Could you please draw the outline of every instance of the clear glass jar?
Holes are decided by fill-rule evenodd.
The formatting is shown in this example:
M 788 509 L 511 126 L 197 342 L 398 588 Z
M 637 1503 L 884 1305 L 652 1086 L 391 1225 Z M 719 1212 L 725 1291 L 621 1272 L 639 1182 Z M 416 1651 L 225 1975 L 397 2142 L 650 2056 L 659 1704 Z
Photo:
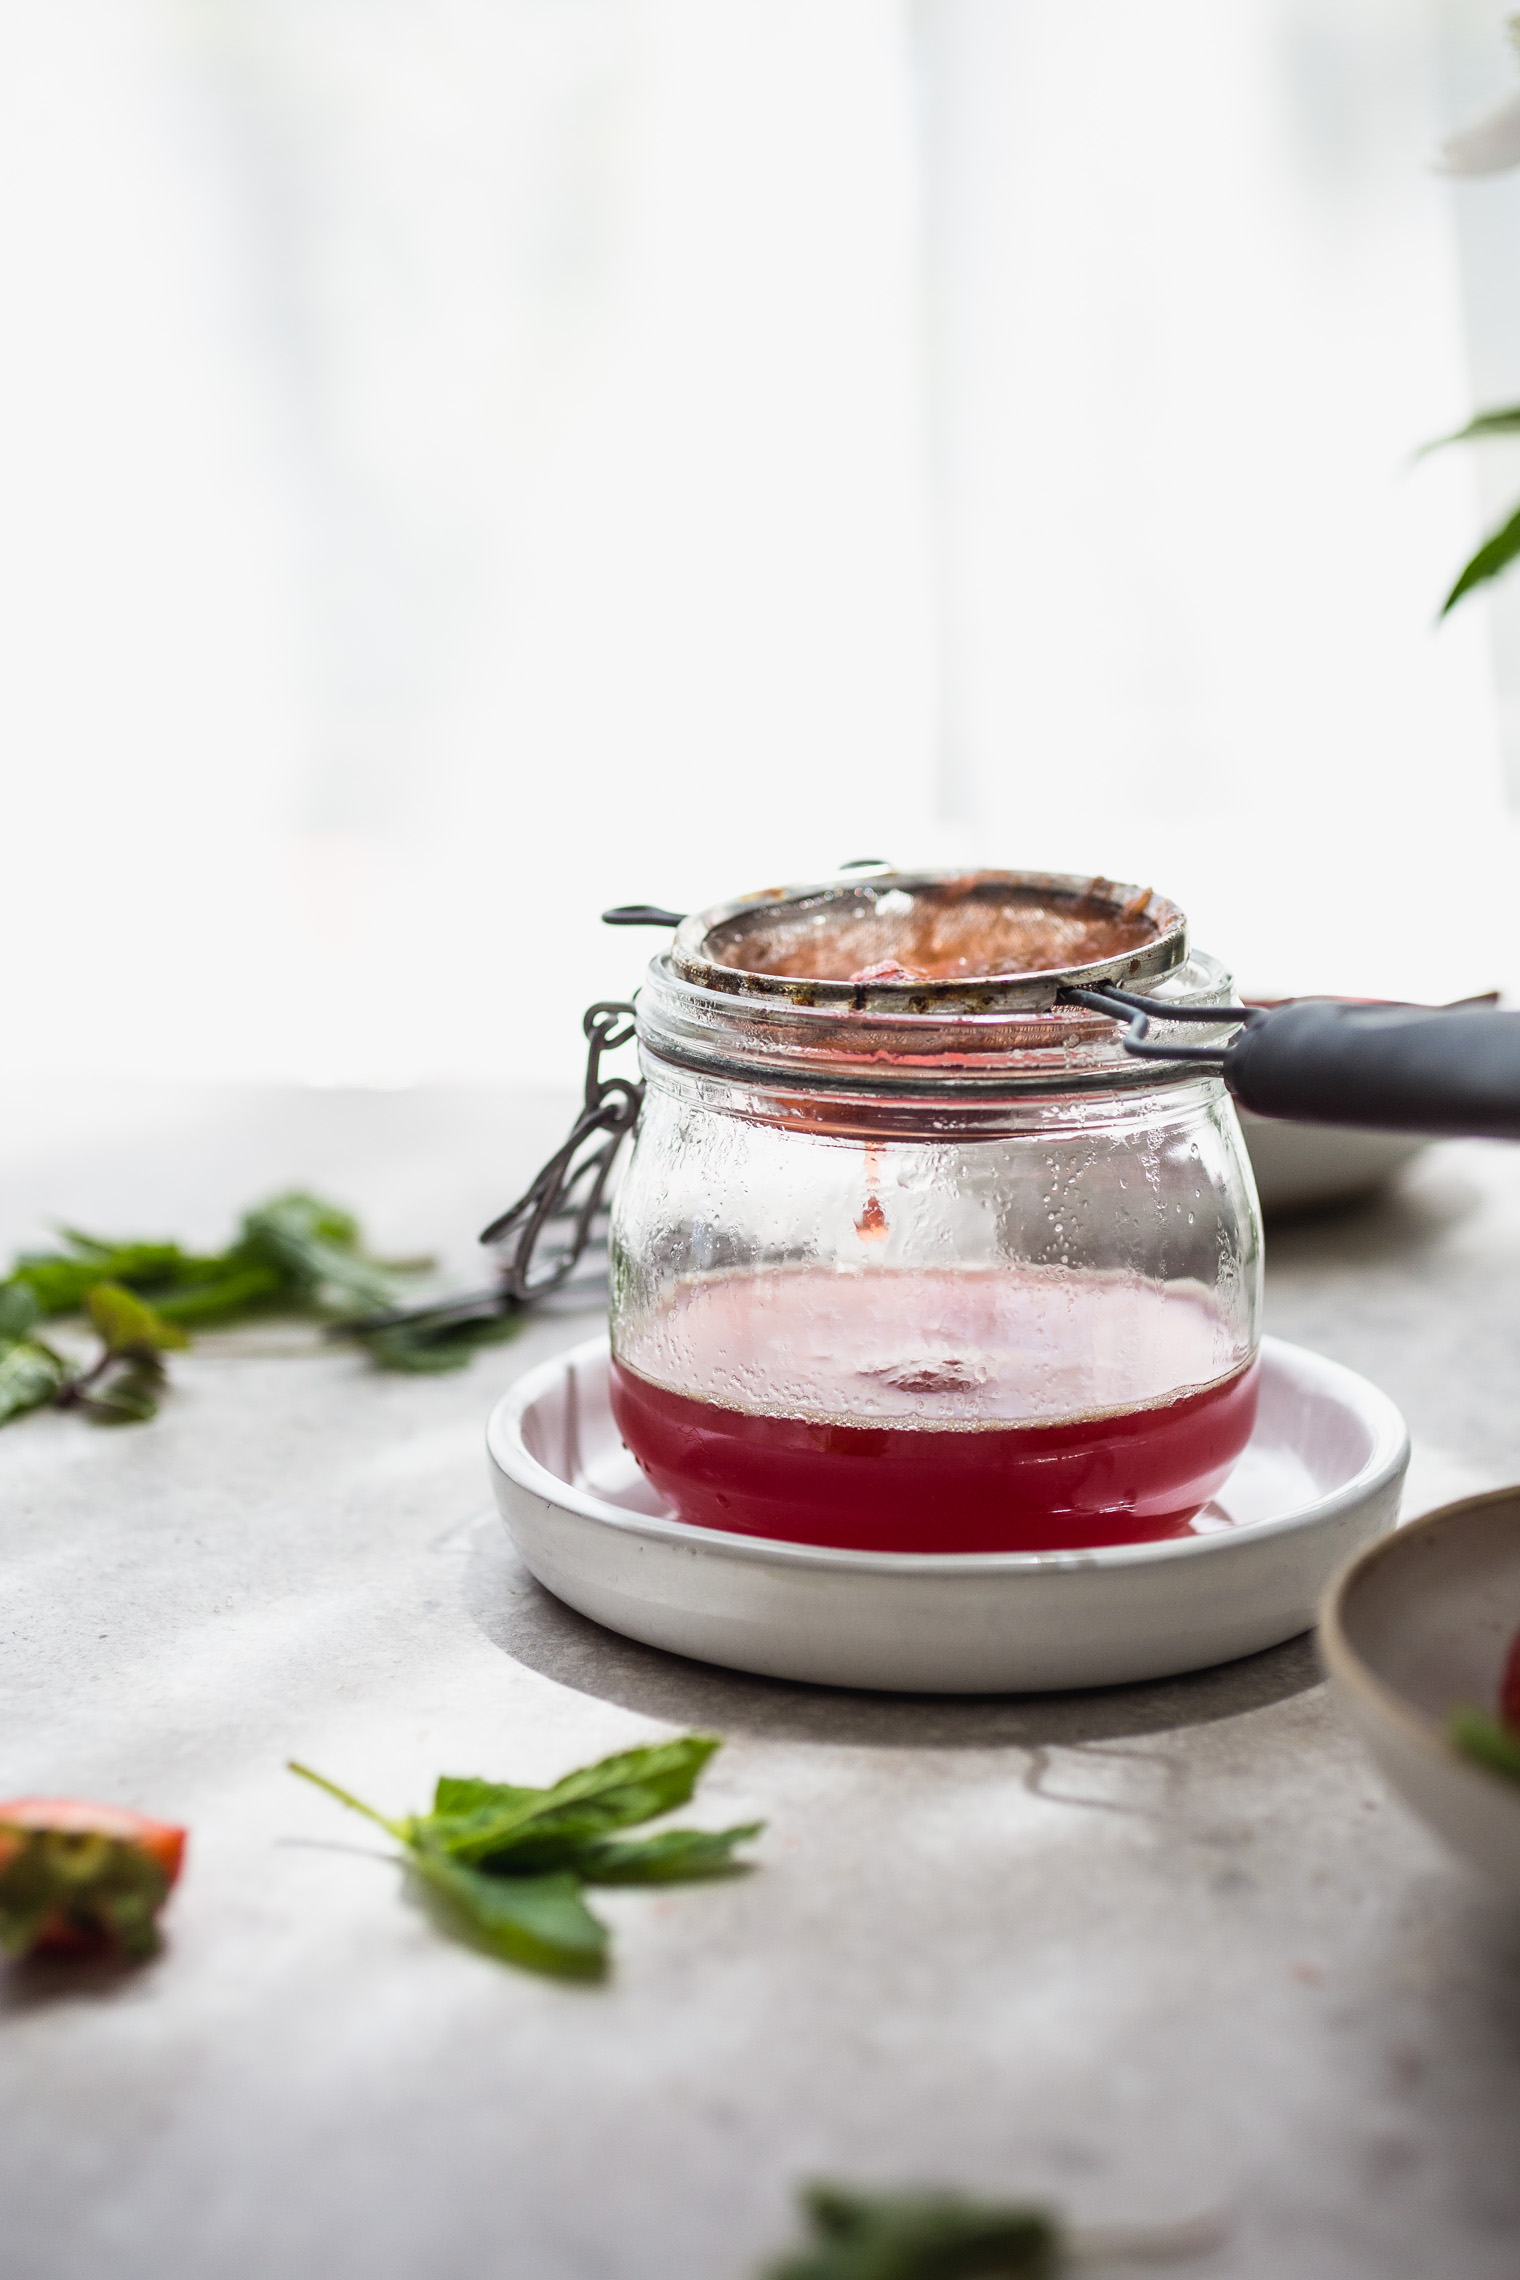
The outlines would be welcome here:
M 709 987 L 656 959 L 637 1005 L 646 1097 L 611 1224 L 613 1406 L 624 1441 L 671 1508 L 691 1523 L 774 1538 L 910 1552 L 1074 1548 L 1185 1532 L 1249 1439 L 1255 1412 L 1261 1242 L 1254 1186 L 1232 1104 L 1220 1080 L 1186 1064 L 1138 1063 L 1123 1054 L 1112 1019 L 1062 1007 L 848 1006 Z M 1188 1004 L 1229 1003 L 1230 979 L 1216 961 L 1196 954 L 1173 966 L 1152 992 Z

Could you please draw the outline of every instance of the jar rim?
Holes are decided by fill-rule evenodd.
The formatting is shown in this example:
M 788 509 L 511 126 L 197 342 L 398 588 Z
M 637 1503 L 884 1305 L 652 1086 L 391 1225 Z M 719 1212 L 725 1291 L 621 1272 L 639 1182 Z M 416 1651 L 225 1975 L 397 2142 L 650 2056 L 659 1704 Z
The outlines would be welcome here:
M 989 1012 L 941 1004 L 929 1012 L 908 1006 L 900 990 L 892 1004 L 802 1003 L 790 996 L 711 987 L 682 973 L 672 952 L 653 959 L 635 1002 L 640 1055 L 703 1075 L 795 1091 L 916 1095 L 925 1097 L 1145 1089 L 1198 1080 L 1197 1062 L 1137 1060 L 1122 1050 L 1125 1022 L 1081 1007 L 1005 1005 Z M 1232 976 L 1219 960 L 1195 950 L 1149 992 L 1183 1006 L 1220 1005 L 1220 1032 L 1234 1026 Z M 1158 1018 L 1151 1034 L 1165 1043 L 1168 1025 Z M 1196 1044 L 1201 1030 L 1191 1025 L 1185 1035 Z

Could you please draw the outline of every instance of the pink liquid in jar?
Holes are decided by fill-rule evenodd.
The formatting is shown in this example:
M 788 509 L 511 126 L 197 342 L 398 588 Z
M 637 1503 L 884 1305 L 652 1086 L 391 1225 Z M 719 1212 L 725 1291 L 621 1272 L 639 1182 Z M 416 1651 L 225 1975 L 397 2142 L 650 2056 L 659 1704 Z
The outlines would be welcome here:
M 907 1552 L 1073 1549 L 1182 1535 L 1225 1479 L 1251 1436 L 1258 1374 L 1199 1285 L 1155 1286 L 1129 1274 L 1045 1268 L 840 1271 L 806 1266 L 687 1278 L 666 1303 L 616 1330 L 611 1385 L 613 1413 L 625 1443 L 670 1508 L 684 1521 L 721 1530 L 836 1547 Z

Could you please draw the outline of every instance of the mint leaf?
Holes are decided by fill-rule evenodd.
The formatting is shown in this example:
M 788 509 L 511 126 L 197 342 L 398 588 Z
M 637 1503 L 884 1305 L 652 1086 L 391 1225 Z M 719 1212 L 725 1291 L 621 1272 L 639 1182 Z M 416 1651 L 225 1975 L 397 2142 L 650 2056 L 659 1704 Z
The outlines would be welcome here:
M 1464 1707 L 1451 1711 L 1446 1724 L 1447 1738 L 1457 1750 L 1471 1761 L 1514 1782 L 1520 1783 L 1520 1732 L 1490 1714 L 1477 1709 Z
M 227 1262 L 219 1259 L 197 1262 L 217 1271 L 202 1281 L 189 1280 L 163 1294 L 155 1293 L 155 1307 L 163 1318 L 181 1323 L 208 1324 L 237 1318 L 278 1297 L 285 1290 L 285 1280 L 276 1266 L 263 1262 L 233 1263 L 227 1272 Z
M 578 1880 L 568 1873 L 498 1878 L 423 1844 L 409 1848 L 409 1866 L 444 1902 L 463 1927 L 505 1960 L 541 1970 L 575 1976 L 600 1976 L 605 1970 L 609 1935 L 606 1927 L 585 1907 Z
M 110 1355 L 154 1355 L 165 1349 L 184 1349 L 190 1342 L 182 1329 L 162 1318 L 154 1309 L 122 1285 L 105 1281 L 94 1284 L 85 1295 L 85 1310 Z
M 546 1792 L 541 1789 L 492 1784 L 479 1779 L 442 1776 L 436 1784 L 432 1820 L 455 1818 L 486 1812 L 513 1813 L 520 1807 L 544 1796 Z
M 801 2198 L 814 2235 L 813 2245 L 768 2267 L 766 2280 L 1050 2280 L 1066 2263 L 1061 2228 L 1047 2211 L 1033 2206 L 984 2204 L 950 2193 L 865 2195 L 822 2183 L 806 2188 Z
M 483 1298 L 443 1302 L 335 1324 L 328 1334 L 360 1344 L 378 1368 L 416 1374 L 442 1373 L 466 1368 L 481 1348 L 511 1340 L 524 1324 L 521 1309 L 504 1294 L 490 1293 Z
M 594 1977 L 604 1969 L 608 1933 L 579 1896 L 583 1884 L 659 1884 L 718 1875 L 736 1869 L 733 1847 L 759 1833 L 759 1824 L 716 1832 L 677 1829 L 639 1842 L 606 1841 L 604 1831 L 655 1817 L 688 1800 L 702 1768 L 720 1744 L 716 1736 L 690 1735 L 612 1756 L 544 1788 L 492 1783 L 473 1777 L 440 1777 L 431 1813 L 394 1822 L 310 1768 L 292 1760 L 289 1769 L 387 1829 L 403 1843 L 408 1864 L 464 1930 L 507 1960 L 548 1971 Z
M 290 1295 L 309 1305 L 328 1312 L 352 1305 L 378 1306 L 393 1296 L 394 1284 L 391 1273 L 361 1252 L 359 1223 L 348 1213 L 305 1192 L 295 1191 L 275 1198 L 244 1215 L 234 1254 L 241 1262 L 261 1262 L 278 1270 Z
M 750 1865 L 733 1859 L 734 1846 L 759 1836 L 765 1824 L 755 1823 L 716 1832 L 679 1829 L 636 1840 L 606 1840 L 582 1846 L 569 1864 L 584 1883 L 606 1885 L 671 1883 L 736 1873 Z
M 0 1284 L 0 1348 L 26 1336 L 40 1317 L 41 1311 L 36 1296 L 27 1284 L 13 1280 Z
M 40 1341 L 21 1339 L 12 1341 L 0 1354 L 0 1423 L 43 1405 L 54 1398 L 67 1377 L 67 1370 L 61 1358 Z
M 572 1774 L 553 1787 L 501 1805 L 486 1803 L 464 1812 L 436 1812 L 411 1823 L 412 1835 L 468 1861 L 511 1857 L 520 1866 L 558 1864 L 578 1847 L 615 1829 L 652 1819 L 689 1801 L 702 1768 L 721 1744 L 717 1737 L 696 1735 L 619 1754 Z
M 92 1373 L 65 1386 L 59 1397 L 60 1406 L 80 1408 L 92 1422 L 106 1426 L 149 1422 L 157 1413 L 160 1398 L 167 1386 L 167 1373 L 155 1354 L 134 1353 L 107 1356 L 109 1367 L 99 1375 Z

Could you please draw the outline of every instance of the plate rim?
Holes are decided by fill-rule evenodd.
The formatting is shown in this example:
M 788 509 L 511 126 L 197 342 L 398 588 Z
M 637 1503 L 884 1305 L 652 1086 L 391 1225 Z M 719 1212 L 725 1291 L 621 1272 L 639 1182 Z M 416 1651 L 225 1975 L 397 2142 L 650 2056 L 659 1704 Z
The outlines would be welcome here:
M 493 1405 L 486 1424 L 487 1461 L 506 1479 L 543 1502 L 626 1536 L 659 1542 L 707 1555 L 806 1570 L 905 1577 L 1034 1575 L 1153 1567 L 1246 1549 L 1273 1539 L 1319 1528 L 1360 1507 L 1402 1476 L 1410 1457 L 1410 1435 L 1402 1414 L 1388 1395 L 1359 1373 L 1308 1348 L 1266 1335 L 1260 1342 L 1261 1357 L 1308 1365 L 1370 1426 L 1374 1446 L 1353 1478 L 1306 1506 L 1213 1534 L 1065 1550 L 949 1553 L 878 1552 L 800 1543 L 715 1530 L 666 1516 L 634 1513 L 562 1480 L 528 1452 L 519 1431 L 522 1413 L 557 1376 L 610 1357 L 610 1334 L 605 1330 L 525 1371 Z
M 1379 1557 L 1461 1522 L 1470 1514 L 1500 1503 L 1520 1504 L 1520 1484 L 1511 1484 L 1453 1499 L 1364 1547 L 1338 1571 L 1325 1588 L 1317 1615 L 1317 1634 L 1327 1673 L 1348 1699 L 1393 1727 L 1427 1759 L 1449 1769 L 1477 1772 L 1448 1742 L 1441 1724 L 1379 1674 L 1351 1643 L 1342 1616 L 1348 1596 Z

